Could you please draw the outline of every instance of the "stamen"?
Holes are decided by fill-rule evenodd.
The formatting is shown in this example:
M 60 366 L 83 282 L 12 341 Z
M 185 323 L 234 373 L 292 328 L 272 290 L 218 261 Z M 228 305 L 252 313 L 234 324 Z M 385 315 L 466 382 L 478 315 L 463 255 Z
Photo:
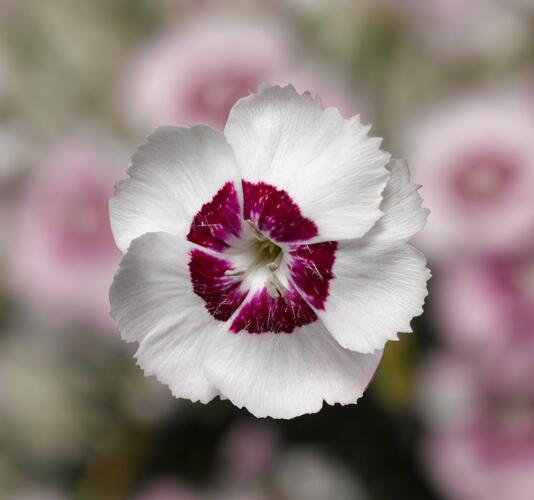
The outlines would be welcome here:
M 279 279 L 275 272 L 271 270 L 270 275 L 265 284 L 266 287 L 269 294 L 272 298 L 284 298 L 286 290 L 284 286 Z
M 262 233 L 258 227 L 252 220 L 246 218 L 245 222 L 249 228 L 253 231 L 256 238 L 260 241 L 268 241 L 268 238 Z
M 237 268 L 235 269 L 230 269 L 225 271 L 224 274 L 226 276 L 237 276 L 244 275 L 246 272 L 247 271 L 241 268 Z
M 244 221 L 248 227 L 253 233 L 257 241 L 252 244 L 251 248 L 255 255 L 251 262 L 246 267 L 239 267 L 235 269 L 228 270 L 224 272 L 225 276 L 240 276 L 243 281 L 247 275 L 260 267 L 266 266 L 268 272 L 268 276 L 265 282 L 265 286 L 270 296 L 275 299 L 282 298 L 286 295 L 286 289 L 276 274 L 280 266 L 283 259 L 283 250 L 267 238 L 252 220 L 248 219 Z
M 265 284 L 265 285 L 270 296 L 272 298 L 276 299 L 281 297 L 278 290 L 270 280 L 266 280 L 268 281 Z

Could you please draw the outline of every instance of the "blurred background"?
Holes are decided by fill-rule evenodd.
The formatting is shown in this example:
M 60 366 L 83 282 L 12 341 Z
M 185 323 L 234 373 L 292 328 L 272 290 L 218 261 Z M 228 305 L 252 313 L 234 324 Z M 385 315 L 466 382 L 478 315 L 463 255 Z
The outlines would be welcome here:
M 174 500 L 218 499 L 258 500 L 530 500 L 534 499 L 534 66 L 534 0 L 307 0 L 237 1 L 107 0 L 0 0 L 0 498 L 10 500 Z M 325 104 L 338 106 L 346 117 L 360 113 L 393 156 L 407 158 L 432 216 L 415 244 L 427 254 L 433 273 L 425 314 L 413 322 L 415 333 L 387 346 L 383 362 L 370 388 L 357 406 L 333 407 L 289 421 L 258 420 L 224 400 L 202 405 L 172 399 L 167 388 L 143 375 L 109 319 L 107 292 L 120 258 L 108 228 L 107 202 L 116 181 L 124 176 L 133 150 L 156 125 L 204 122 L 221 129 L 232 104 L 263 81 L 286 84 L 321 95 Z

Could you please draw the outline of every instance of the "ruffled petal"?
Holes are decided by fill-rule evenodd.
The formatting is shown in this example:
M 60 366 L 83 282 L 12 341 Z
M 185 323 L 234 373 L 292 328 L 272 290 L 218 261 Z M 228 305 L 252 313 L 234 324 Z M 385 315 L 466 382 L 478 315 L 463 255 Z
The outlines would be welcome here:
M 368 353 L 378 349 L 382 349 L 387 341 L 397 339 L 397 332 L 411 332 L 410 322 L 412 318 L 422 313 L 424 300 L 427 294 L 426 283 L 430 276 L 424 256 L 409 244 L 386 245 L 366 238 L 361 240 L 339 242 L 334 268 L 335 278 L 330 281 L 329 293 L 324 310 L 316 309 L 318 316 L 337 341 L 344 347 L 362 353 Z
M 254 297 L 235 308 L 233 316 L 224 312 L 219 320 L 213 317 L 209 302 L 198 292 L 209 287 L 227 297 L 235 288 L 223 272 L 229 267 L 207 251 L 167 233 L 148 233 L 133 241 L 124 257 L 110 293 L 112 314 L 125 340 L 140 342 L 136 358 L 147 375 L 156 375 L 161 382 L 169 386 L 175 396 L 205 403 L 217 395 L 231 399 L 234 404 L 247 407 L 254 415 L 287 418 L 319 410 L 324 402 L 347 404 L 356 402 L 366 388 L 380 360 L 381 352 L 365 355 L 342 349 L 315 317 L 315 322 L 294 329 L 292 334 L 267 332 L 257 335 L 242 331 L 236 333 L 229 328 L 232 322 Z M 194 268 L 198 265 L 203 274 L 197 274 Z
M 393 161 L 388 166 L 391 176 L 385 189 L 381 209 L 385 214 L 363 238 L 334 242 L 295 246 L 290 253 L 289 269 L 290 279 L 324 324 L 342 346 L 358 352 L 367 353 L 383 348 L 386 342 L 397 338 L 397 332 L 411 332 L 410 320 L 421 313 L 427 292 L 426 283 L 430 276 L 424 256 L 406 242 L 424 226 L 428 210 L 421 208 L 421 198 L 417 192 L 417 187 L 409 182 L 409 170 L 403 162 Z
M 390 177 L 383 193 L 383 200 L 381 204 L 381 209 L 384 215 L 373 227 L 368 235 L 373 237 L 374 241 L 396 242 L 407 241 L 424 227 L 429 211 L 421 206 L 423 201 L 418 192 L 419 186 L 410 182 L 410 171 L 404 160 L 392 160 L 387 167 L 390 172 Z
M 209 307 L 216 308 L 221 305 L 217 298 L 230 297 L 235 289 L 229 278 L 224 276 L 225 265 L 221 262 L 209 262 L 210 255 L 203 259 L 198 253 L 206 253 L 186 241 L 166 233 L 148 233 L 133 241 L 123 259 L 110 291 L 111 311 L 124 340 L 140 342 L 136 358 L 147 375 L 156 375 L 159 380 L 170 387 L 176 397 L 207 402 L 218 393 L 203 374 L 204 361 L 208 348 L 218 332 L 226 328 L 226 336 L 231 336 L 224 321 L 220 321 L 213 317 Z M 202 289 L 207 294 L 212 288 L 212 299 L 200 296 Z M 202 274 L 196 273 L 191 268 L 202 269 Z M 239 306 L 239 300 L 233 309 Z
M 324 402 L 332 405 L 338 403 L 343 405 L 354 403 L 360 398 L 370 381 L 381 359 L 381 353 L 359 354 L 341 348 L 318 321 L 290 334 L 267 333 L 255 335 L 244 332 L 228 336 L 219 334 L 206 367 L 206 375 L 220 393 L 238 407 L 244 407 L 257 417 L 291 418 L 307 413 L 313 413 L 320 410 Z
M 379 149 L 380 139 L 367 137 L 368 127 L 362 126 L 357 116 L 346 121 L 335 108 L 324 109 L 318 99 L 314 99 L 308 94 L 298 95 L 292 86 L 282 88 L 264 85 L 259 88 L 257 93 L 238 101 L 231 112 L 224 132 L 235 153 L 236 160 L 245 181 L 256 183 L 263 182 L 286 192 L 301 210 L 304 217 L 314 222 L 318 228 L 317 241 L 345 239 L 363 236 L 382 215 L 379 207 L 388 175 L 385 167 L 390 156 Z
M 158 128 L 136 152 L 132 158 L 132 164 L 128 172 L 130 177 L 118 183 L 114 197 L 110 201 L 110 220 L 116 243 L 124 253 L 133 239 L 145 233 L 161 231 L 184 237 L 188 234 L 190 240 L 214 249 L 223 249 L 230 239 L 239 233 L 240 221 L 241 182 L 232 151 L 222 134 L 204 125 L 196 125 L 189 128 L 180 128 L 168 126 Z

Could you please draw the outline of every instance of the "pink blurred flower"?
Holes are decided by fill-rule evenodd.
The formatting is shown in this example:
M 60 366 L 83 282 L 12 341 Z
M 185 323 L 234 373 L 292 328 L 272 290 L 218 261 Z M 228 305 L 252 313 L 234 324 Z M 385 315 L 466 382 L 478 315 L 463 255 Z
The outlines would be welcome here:
M 422 185 L 422 192 L 427 206 L 431 211 L 426 228 L 418 235 L 417 242 L 431 259 L 445 259 L 454 255 L 498 251 L 513 251 L 534 240 L 534 118 L 534 114 L 525 112 L 526 102 L 516 94 L 489 93 L 447 103 L 416 122 L 406 137 L 406 156 L 412 168 L 414 180 Z
M 231 430 L 222 447 L 222 463 L 227 472 L 236 476 L 239 481 L 254 479 L 266 472 L 270 466 L 277 452 L 278 437 L 273 429 L 266 424 L 254 423 L 243 423 L 237 425 Z
M 205 123 L 218 128 L 223 127 L 230 109 L 238 99 L 255 91 L 259 84 L 266 81 L 282 85 L 293 83 L 299 91 L 309 90 L 314 94 L 322 94 L 325 105 L 335 105 L 348 115 L 353 115 L 353 103 L 349 93 L 334 78 L 324 79 L 322 69 L 297 61 L 297 49 L 292 39 L 280 24 L 268 19 L 248 20 L 225 12 L 217 16 L 213 14 L 191 19 L 186 23 L 152 41 L 137 56 L 126 73 L 120 92 L 119 100 L 125 116 L 133 124 L 146 131 L 162 124 L 184 125 L 194 123 Z
M 422 404 L 426 409 L 426 416 L 439 415 L 438 419 L 429 419 L 431 431 L 425 449 L 426 463 L 438 485 L 449 498 L 467 500 L 529 500 L 534 498 L 534 479 L 532 472 L 534 465 L 534 393 L 531 386 L 528 390 L 512 385 L 495 386 L 492 381 L 479 376 L 469 364 L 453 357 L 442 357 L 421 374 L 426 388 L 423 392 Z M 442 400 L 442 394 L 456 394 L 456 405 L 449 405 L 446 417 L 438 409 L 445 406 Z M 429 411 L 431 406 L 438 406 Z
M 115 177 L 114 168 L 120 164 L 114 154 L 98 150 L 92 143 L 74 140 L 58 146 L 34 173 L 28 182 L 15 208 L 10 226 L 10 233 L 6 251 L 12 285 L 18 293 L 39 311 L 49 313 L 59 321 L 74 320 L 85 322 L 89 325 L 112 328 L 109 316 L 108 289 L 120 256 L 114 244 L 108 221 L 107 201 L 113 192 Z
M 491 357 L 502 356 L 503 351 L 514 349 L 516 344 L 525 347 L 531 346 L 534 355 L 534 250 L 512 256 L 500 257 L 479 257 L 452 263 L 445 267 L 438 281 L 435 295 L 440 322 L 445 338 L 458 348 Z

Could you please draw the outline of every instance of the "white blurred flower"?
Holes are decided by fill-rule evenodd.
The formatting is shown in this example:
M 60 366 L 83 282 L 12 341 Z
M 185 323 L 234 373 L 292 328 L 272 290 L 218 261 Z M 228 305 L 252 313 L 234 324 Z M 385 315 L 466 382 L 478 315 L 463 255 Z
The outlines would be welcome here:
M 379 362 L 386 340 L 397 338 L 397 331 L 409 331 L 412 317 L 421 313 L 429 275 L 424 257 L 407 242 L 425 224 L 426 214 L 404 163 L 389 162 L 389 155 L 379 149 L 380 139 L 370 138 L 357 116 L 346 121 L 335 108 L 324 109 L 317 98 L 297 94 L 292 86 L 282 88 L 265 85 L 255 94 L 239 101 L 233 108 L 223 134 L 203 125 L 190 128 L 161 127 L 135 153 L 128 178 L 120 183 L 110 203 L 111 224 L 117 245 L 126 253 L 111 290 L 112 314 L 125 340 L 141 343 L 136 358 L 147 374 L 155 374 L 176 396 L 206 402 L 220 394 L 257 416 L 285 418 L 319 410 L 323 403 L 353 404 L 362 395 Z
M 460 357 L 448 356 L 433 356 L 425 362 L 419 371 L 417 392 L 418 392 L 417 402 L 418 409 L 425 422 L 430 428 L 438 430 L 455 428 L 467 419 L 471 418 L 474 407 L 479 397 L 473 382 L 476 378 L 476 372 L 470 364 Z
M 363 500 L 367 498 L 364 488 L 359 482 L 355 474 L 323 453 L 312 448 L 293 448 L 283 454 L 278 458 L 274 472 L 274 486 L 280 497 L 292 500 L 322 500 L 326 499 L 347 500 Z

